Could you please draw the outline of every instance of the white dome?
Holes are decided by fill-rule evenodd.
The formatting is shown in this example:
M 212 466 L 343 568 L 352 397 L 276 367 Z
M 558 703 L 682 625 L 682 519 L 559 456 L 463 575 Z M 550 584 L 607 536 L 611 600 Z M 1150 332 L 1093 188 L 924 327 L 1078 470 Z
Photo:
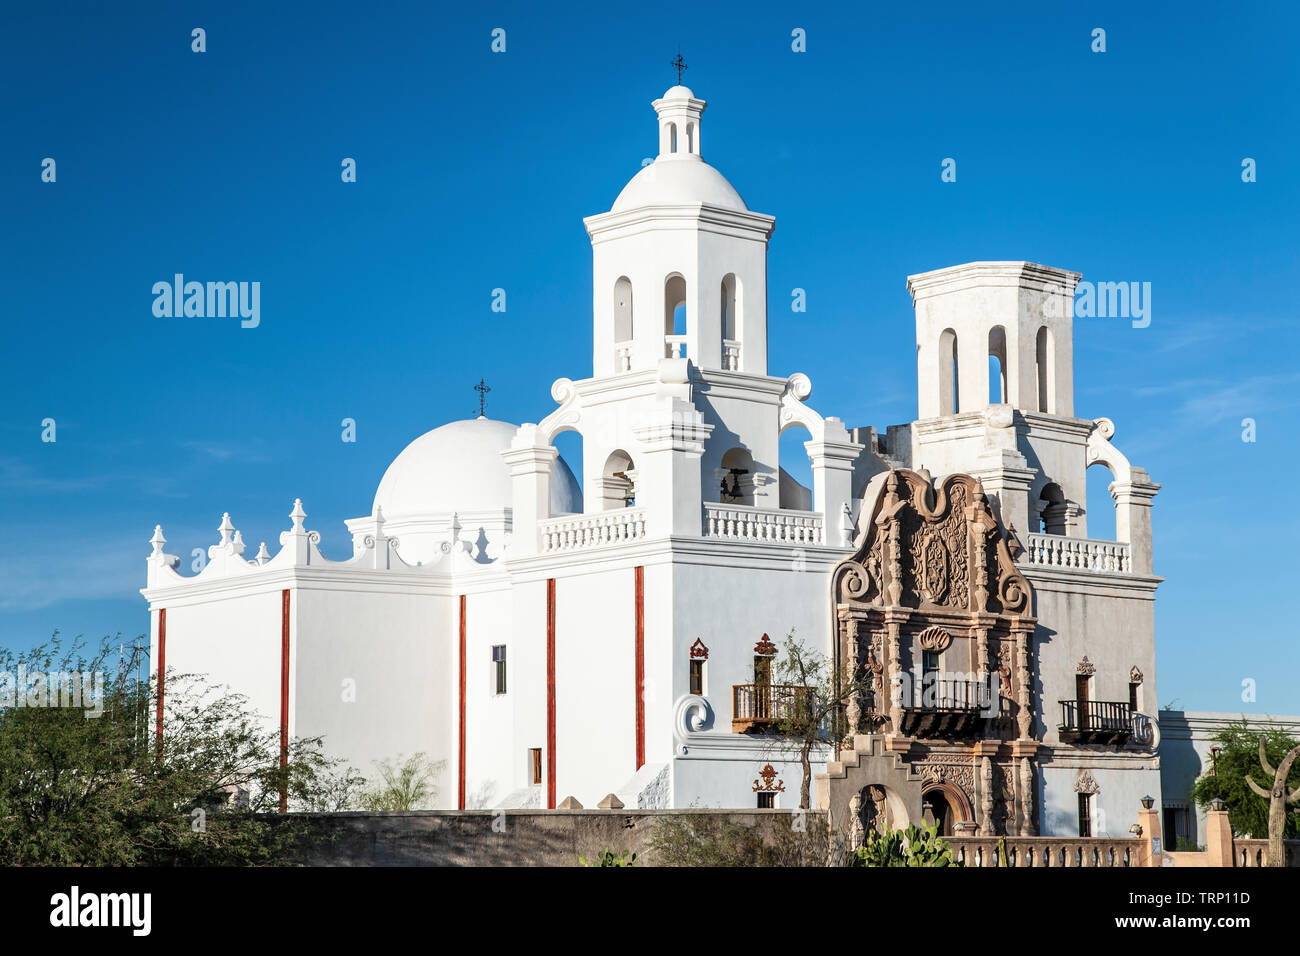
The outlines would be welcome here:
M 694 99 L 695 95 L 691 89 L 682 85 L 675 85 L 666 91 L 661 99 L 670 99 L 683 98 Z
M 698 158 L 671 157 L 659 159 L 643 168 L 624 188 L 615 201 L 611 211 L 618 212 L 644 206 L 705 203 L 738 211 L 747 211 L 747 207 L 739 194 L 719 171 Z
M 499 510 L 512 507 L 512 484 L 509 466 L 499 454 L 509 447 L 518 427 L 513 424 L 483 418 L 455 421 L 427 432 L 410 443 L 388 467 L 375 494 L 374 505 L 383 509 L 384 518 L 390 522 L 423 515 Z M 575 477 L 563 459 L 558 457 L 551 476 L 551 514 L 582 512 L 582 494 Z

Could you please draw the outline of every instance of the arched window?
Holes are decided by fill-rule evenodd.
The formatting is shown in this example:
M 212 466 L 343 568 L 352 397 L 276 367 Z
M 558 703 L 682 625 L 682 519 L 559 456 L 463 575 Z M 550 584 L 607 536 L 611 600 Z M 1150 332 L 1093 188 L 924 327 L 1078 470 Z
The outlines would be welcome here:
M 723 455 L 719 471 L 718 500 L 723 503 L 753 505 L 754 471 L 752 456 L 746 449 L 737 447 L 730 450 Z
M 631 356 L 631 343 L 634 337 L 633 316 L 633 300 L 632 285 L 629 277 L 623 276 L 616 281 L 614 288 L 614 336 L 616 352 L 616 373 L 630 370 Z
M 721 327 L 723 367 L 728 370 L 739 370 L 739 352 L 737 310 L 737 280 L 734 274 L 729 273 L 723 279 L 721 285 L 721 306 L 720 323 Z
M 608 456 L 602 472 L 602 486 L 601 490 L 603 510 L 631 507 L 635 505 L 635 479 L 636 475 L 632 459 L 625 451 L 616 450 Z
M 665 356 L 670 357 L 686 357 L 687 295 L 686 280 L 679 274 L 672 274 L 665 281 L 665 300 L 664 332 L 666 339 Z
M 669 153 L 677 153 L 677 128 L 675 123 L 670 123 L 668 127 L 669 133 Z
M 1041 517 L 1041 530 L 1047 534 L 1066 535 L 1066 517 L 1067 509 L 1065 496 L 1058 484 L 1054 483 L 1047 483 L 1040 494 L 1040 502 L 1039 513 Z
M 695 125 L 692 123 L 688 123 L 686 127 L 687 152 L 692 154 L 696 152 L 694 139 L 695 137 Z
M 1001 326 L 994 326 L 989 332 L 988 344 L 989 356 L 988 362 L 989 382 L 988 401 L 989 405 L 1006 403 L 1008 399 L 1007 378 L 1007 346 L 1005 329 Z
M 951 329 L 946 329 L 940 334 L 937 359 L 939 368 L 939 403 L 941 415 L 956 414 L 960 409 L 958 398 L 958 358 L 956 333 Z
M 1036 341 L 1037 411 L 1047 413 L 1055 413 L 1054 352 L 1054 345 L 1050 329 L 1044 325 L 1038 330 Z

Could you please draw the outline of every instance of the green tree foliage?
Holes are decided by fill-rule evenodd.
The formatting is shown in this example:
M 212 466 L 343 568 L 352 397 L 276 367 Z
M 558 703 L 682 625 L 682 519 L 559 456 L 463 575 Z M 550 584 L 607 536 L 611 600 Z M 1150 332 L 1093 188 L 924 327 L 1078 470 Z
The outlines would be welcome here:
M 1268 834 L 1269 801 L 1252 792 L 1245 779 L 1251 773 L 1267 788 L 1272 786 L 1272 780 L 1265 780 L 1259 761 L 1259 739 L 1263 736 L 1270 763 L 1276 766 L 1297 741 L 1278 728 L 1252 729 L 1243 717 L 1239 723 L 1230 724 L 1215 736 L 1215 742 L 1222 748 L 1210 769 L 1197 780 L 1192 790 L 1192 797 L 1201 808 L 1208 808 L 1210 801 L 1217 797 L 1223 799 L 1228 809 L 1229 819 L 1235 834 L 1263 838 Z M 1300 815 L 1287 813 L 1283 838 L 1290 839 L 1300 838 Z M 1300 762 L 1296 763 L 1288 776 L 1287 782 L 1290 787 L 1300 786 Z
M 417 753 L 404 760 L 400 756 L 395 760 L 383 760 L 376 763 L 381 778 L 361 792 L 359 803 L 361 809 L 372 811 L 404 811 L 432 809 L 437 797 L 436 777 L 445 769 L 446 761 L 433 762 L 426 754 Z
M 107 638 L 93 653 L 81 642 L 65 643 L 56 633 L 50 643 L 22 653 L 0 648 L 0 725 L 0 865 L 240 865 L 273 863 L 302 836 L 305 820 L 277 815 L 283 786 L 291 809 L 323 811 L 345 809 L 361 780 L 324 755 L 320 738 L 290 740 L 282 768 L 278 730 L 255 714 L 244 697 L 210 686 L 196 677 L 167 672 L 163 737 L 157 742 L 154 689 L 139 658 L 119 659 Z M 101 675 L 94 706 L 14 706 L 27 688 L 17 687 L 16 676 L 25 672 L 24 684 L 38 688 L 49 672 Z
M 847 668 L 835 668 L 832 661 L 823 654 L 804 645 L 791 631 L 785 638 L 782 656 L 775 662 L 773 678 L 776 683 L 795 686 L 803 689 L 777 723 L 777 731 L 788 743 L 784 745 L 797 751 L 802 771 L 799 807 L 810 810 L 812 775 L 812 751 L 819 746 L 833 747 L 833 719 L 854 694 L 861 694 L 866 686 L 863 676 L 850 674 Z
M 950 845 L 938 835 L 936 824 L 923 829 L 913 824 L 902 830 L 890 830 L 882 834 L 872 831 L 868 835 L 866 844 L 857 850 L 851 865 L 869 867 L 937 867 L 960 866 L 954 859 Z

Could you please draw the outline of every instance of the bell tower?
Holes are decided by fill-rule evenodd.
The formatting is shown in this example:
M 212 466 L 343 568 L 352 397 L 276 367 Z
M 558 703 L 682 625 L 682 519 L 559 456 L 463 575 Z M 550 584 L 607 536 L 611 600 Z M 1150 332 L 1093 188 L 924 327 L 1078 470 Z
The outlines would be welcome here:
M 655 369 L 664 358 L 684 358 L 701 368 L 767 375 L 766 254 L 775 219 L 750 211 L 732 185 L 701 157 L 701 120 L 707 104 L 685 86 L 675 85 L 651 103 L 657 115 L 658 155 L 626 185 L 609 212 L 584 219 L 593 247 L 593 376 L 598 378 Z

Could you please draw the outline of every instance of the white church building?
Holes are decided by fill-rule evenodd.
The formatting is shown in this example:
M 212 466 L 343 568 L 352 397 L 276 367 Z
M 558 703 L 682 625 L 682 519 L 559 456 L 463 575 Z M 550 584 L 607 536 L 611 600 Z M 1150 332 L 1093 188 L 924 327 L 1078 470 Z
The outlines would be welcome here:
M 800 690 L 777 683 L 771 662 L 789 632 L 875 689 L 854 696 L 816 762 L 815 799 L 842 827 L 928 817 L 977 833 L 1125 836 L 1144 794 L 1159 800 L 1150 508 L 1158 487 L 1114 446 L 1111 420 L 1075 416 L 1072 374 L 1072 305 L 1078 274 L 1022 261 L 972 262 L 908 277 L 917 328 L 918 419 L 885 430 L 851 426 L 813 407 L 811 378 L 768 359 L 767 246 L 775 219 L 749 209 L 731 184 L 701 157 L 703 101 L 679 84 L 655 101 L 659 154 L 624 187 L 609 211 L 585 219 L 594 257 L 591 375 L 555 381 L 549 414 L 522 426 L 482 418 L 447 423 L 414 439 L 387 468 L 364 515 L 347 521 L 353 557 L 327 560 L 298 500 L 273 555 L 264 543 L 253 558 L 227 514 L 202 572 L 185 577 L 157 527 L 146 578 L 155 668 L 203 673 L 245 695 L 284 737 L 323 735 L 327 750 L 368 774 L 375 761 L 419 753 L 443 762 L 440 808 L 555 807 L 568 796 L 591 808 L 612 792 L 628 807 L 795 807 L 801 775 L 798 753 L 777 729 Z M 1111 469 L 1118 541 L 1088 538 L 1084 471 L 1099 462 Z M 778 467 L 780 435 L 790 427 L 806 428 L 811 488 Z M 564 462 L 553 441 L 569 429 L 582 434 L 582 461 Z M 990 402 L 989 356 L 1001 366 L 1001 402 Z

